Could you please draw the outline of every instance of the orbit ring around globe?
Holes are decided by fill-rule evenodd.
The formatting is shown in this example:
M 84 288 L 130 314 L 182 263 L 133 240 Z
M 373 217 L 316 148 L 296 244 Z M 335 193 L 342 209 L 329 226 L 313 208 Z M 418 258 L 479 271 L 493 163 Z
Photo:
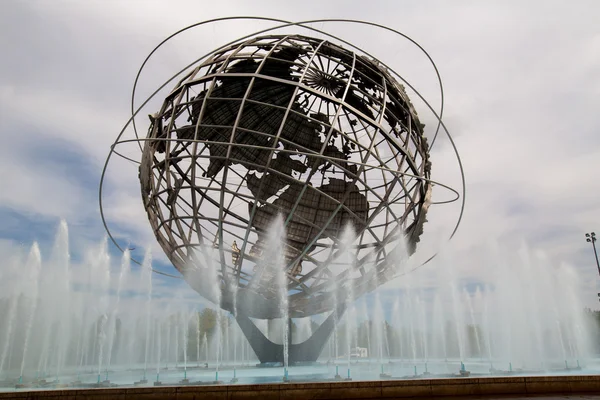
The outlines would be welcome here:
M 102 204 L 103 183 L 112 153 L 140 165 L 140 176 L 145 204 L 157 239 L 177 269 L 183 274 L 182 248 L 190 243 L 170 231 L 159 232 L 166 224 L 159 208 L 174 203 L 176 198 L 183 197 L 190 169 L 184 170 L 179 164 L 203 159 L 200 169 L 206 182 L 203 192 L 190 183 L 190 198 L 200 194 L 202 199 L 191 207 L 188 214 L 194 214 L 206 198 L 203 209 L 211 209 L 215 217 L 202 219 L 214 228 L 202 234 L 214 236 L 213 245 L 223 247 L 223 232 L 230 234 L 240 220 L 247 224 L 242 241 L 241 256 L 257 263 L 265 249 L 267 229 L 277 215 L 286 216 L 288 247 L 284 255 L 292 276 L 303 279 L 313 271 L 302 271 L 301 262 L 324 262 L 311 256 L 337 246 L 344 226 L 354 226 L 361 235 L 359 245 L 383 248 L 402 229 L 408 237 L 410 255 L 418 241 L 429 205 L 450 203 L 461 199 L 460 211 L 449 239 L 456 233 L 464 211 L 466 190 L 462 163 L 454 142 L 442 120 L 444 99 L 441 77 L 430 55 L 413 39 L 391 28 L 369 22 L 344 19 L 321 19 L 297 22 L 261 17 L 227 17 L 200 22 L 183 28 L 162 41 L 148 56 L 138 71 L 132 93 L 131 116 L 112 145 L 103 168 L 99 191 L 101 217 L 108 235 L 117 248 L 124 251 L 110 232 Z M 135 90 L 144 67 L 155 52 L 172 38 L 193 27 L 230 20 L 256 20 L 281 23 L 234 40 L 200 57 L 167 80 L 139 107 L 135 109 Z M 340 38 L 306 24 L 335 22 L 373 26 L 399 35 L 417 46 L 430 60 L 439 81 L 441 103 L 438 113 L 417 90 L 392 69 L 363 50 Z M 454 149 L 460 170 L 462 187 L 460 192 L 429 177 L 429 152 L 442 128 Z M 159 116 L 152 117 L 148 138 L 138 136 L 135 117 L 153 97 L 187 70 L 186 75 L 168 97 Z M 403 88 L 396 78 L 411 89 L 437 118 L 438 125 L 429 146 L 418 125 L 418 117 Z M 386 164 L 375 147 L 377 139 L 379 144 L 396 141 L 414 149 L 393 165 Z M 325 40 L 299 35 L 272 35 L 273 30 L 295 26 L 324 35 L 356 50 L 358 54 Z M 117 153 L 117 145 L 137 142 L 142 153 L 141 161 Z M 430 201 L 432 184 L 453 192 L 456 198 L 438 202 Z M 405 214 L 398 216 L 387 209 L 385 218 L 368 215 L 389 208 L 389 196 L 399 205 L 404 197 Z M 388 131 L 396 132 L 396 138 L 378 138 L 379 128 L 368 122 L 379 112 L 378 122 L 385 124 Z M 248 219 L 226 209 L 225 200 L 231 205 L 248 204 Z M 177 108 L 186 109 L 189 125 L 170 120 L 167 113 L 174 115 Z M 386 155 L 398 159 L 402 153 L 390 144 Z M 204 146 L 205 156 L 189 153 L 189 147 Z M 131 123 L 136 139 L 121 139 Z M 224 187 L 228 172 L 238 191 Z M 394 277 L 411 272 L 433 259 L 437 253 L 419 265 Z M 241 252 L 234 239 L 231 254 L 232 258 Z M 236 275 L 246 274 L 249 286 L 252 273 L 243 272 L 240 264 Z M 222 220 L 234 214 L 227 232 Z M 205 227 L 192 228 L 188 230 L 200 236 Z M 377 152 L 376 167 L 367 162 Z M 402 219 L 403 223 L 393 227 L 389 220 Z M 420 204 L 409 204 L 407 199 L 421 198 Z M 332 60 L 339 62 L 334 69 L 324 62 Z M 380 185 L 369 186 L 378 173 Z M 210 77 L 217 70 L 230 76 Z M 372 82 L 378 78 L 384 79 L 383 87 Z M 354 138 L 343 133 L 344 129 L 354 131 Z M 209 198 L 215 190 L 221 201 Z M 154 270 L 160 274 L 175 278 L 181 277 Z M 413 182 L 411 194 L 405 182 Z M 402 178 L 401 189 L 393 187 Z M 363 258 L 381 257 L 374 253 Z M 197 89 L 204 89 L 203 95 L 197 94 Z M 370 144 L 364 141 L 365 136 L 371 138 Z M 159 215 L 153 223 L 151 215 Z M 172 131 L 162 125 L 169 123 Z M 220 176 L 223 184 L 215 183 Z M 251 231 L 255 238 L 249 242 Z

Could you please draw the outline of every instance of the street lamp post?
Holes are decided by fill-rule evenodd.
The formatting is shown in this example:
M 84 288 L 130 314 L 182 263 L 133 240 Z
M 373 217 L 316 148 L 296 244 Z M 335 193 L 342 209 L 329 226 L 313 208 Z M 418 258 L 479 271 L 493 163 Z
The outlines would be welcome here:
M 595 244 L 596 240 L 597 240 L 595 232 L 590 232 L 592 233 L 587 233 L 585 234 L 586 238 L 586 242 L 590 242 L 592 244 L 597 265 L 599 274 L 600 276 L 600 262 L 599 262 L 597 250 Z

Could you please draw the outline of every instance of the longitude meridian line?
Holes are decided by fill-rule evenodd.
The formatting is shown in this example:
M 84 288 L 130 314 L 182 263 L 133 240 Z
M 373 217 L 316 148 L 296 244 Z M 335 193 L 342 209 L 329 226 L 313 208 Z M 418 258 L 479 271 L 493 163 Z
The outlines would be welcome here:
M 197 194 L 195 174 L 198 164 L 196 160 L 199 156 L 196 151 L 198 140 L 199 129 L 206 110 L 207 104 L 216 85 L 217 79 L 216 74 L 211 80 L 211 84 L 207 93 L 202 100 L 202 103 L 194 129 L 194 138 L 193 142 L 194 150 L 192 177 L 191 185 L 195 186 L 193 191 L 191 189 L 194 201 Z M 220 67 L 215 71 L 220 74 L 229 64 L 231 59 L 240 52 L 243 45 L 254 42 L 251 38 L 233 48 L 229 47 L 222 52 L 219 56 L 219 61 L 212 56 L 214 61 L 209 65 L 212 66 L 219 62 L 221 63 Z M 196 226 L 199 243 L 202 243 L 201 225 L 197 218 L 193 218 Z M 195 217 L 199 211 L 201 205 L 204 201 L 205 197 L 204 194 L 197 208 L 191 207 Z M 200 249 L 204 254 L 205 259 L 209 260 L 209 255 L 205 246 L 201 246 Z M 195 85 L 187 79 L 183 85 L 189 88 Z M 219 253 L 222 261 L 224 257 L 221 240 Z M 226 280 L 226 268 L 221 268 L 221 273 Z M 210 148 L 205 144 L 200 154 L 207 149 L 210 155 Z M 216 181 L 216 176 L 211 178 L 209 185 Z M 225 59 L 221 59 L 225 53 L 226 55 Z M 204 80 L 203 83 L 206 88 L 206 80 Z M 225 264 L 221 262 L 222 267 Z M 201 167 L 202 171 L 205 168 Z
M 347 85 L 342 100 L 334 117 L 334 121 L 338 121 L 340 110 L 343 106 L 347 94 L 352 84 L 351 82 L 355 71 L 356 65 L 356 53 L 352 52 L 353 60 L 352 69 L 349 76 Z M 326 225 L 317 236 L 316 238 L 312 240 L 311 244 L 307 246 L 299 257 L 300 259 L 307 253 L 307 249 L 315 243 L 317 239 L 325 230 L 329 225 L 343 204 L 350 193 L 350 188 L 348 188 L 341 202 L 338 202 L 339 204 L 332 216 L 328 220 Z M 353 184 L 357 181 L 359 173 L 354 179 Z M 367 154 L 367 158 L 360 162 L 364 163 L 368 157 L 368 152 Z M 361 165 L 361 170 L 364 169 L 364 165 Z M 371 141 L 371 148 L 373 145 L 373 141 Z M 326 140 L 325 145 L 327 144 L 329 140 Z M 302 196 L 302 193 L 299 198 L 299 200 Z M 324 153 L 322 149 L 321 154 Z M 331 135 L 332 130 L 330 130 Z M 306 183 L 304 188 L 306 188 Z M 333 130 L 333 124 L 332 127 Z
M 163 181 L 166 187 L 172 187 L 170 165 L 170 156 L 171 142 L 166 140 L 165 144 L 164 159 L 160 164 L 164 163 L 161 175 L 166 179 L 160 180 L 161 184 Z M 181 91 L 170 103 L 170 119 L 166 131 L 170 132 L 175 124 L 175 111 L 179 103 L 178 103 L 184 95 L 184 91 Z M 159 128 L 164 130 L 162 122 L 163 115 L 169 110 L 169 108 L 165 109 L 165 105 L 164 103 L 160 113 L 161 123 L 156 128 L 157 134 L 162 136 L 163 132 L 158 132 Z M 171 224 L 165 227 L 164 231 L 172 241 L 177 242 L 173 236 L 174 232 L 172 222 Z M 162 221 L 164 218 L 161 206 L 157 207 L 157 209 Z M 173 215 L 174 211 L 169 205 L 164 204 L 166 209 Z M 177 229 L 179 229 L 182 233 L 182 229 L 175 219 Z M 181 144 L 177 141 L 174 146 L 174 150 Z M 155 188 L 154 193 L 157 197 L 157 187 L 153 184 Z M 172 246 L 169 243 L 169 248 L 173 254 Z M 183 253 L 177 253 L 181 257 Z M 174 221 L 171 217 L 170 221 Z M 174 216 L 177 216 L 176 211 Z
M 239 126 L 241 118 L 243 114 L 245 102 L 249 96 L 256 80 L 256 76 L 252 76 L 250 81 L 246 89 L 245 95 L 240 104 L 237 116 L 233 125 L 229 142 L 223 174 L 222 187 L 226 187 L 227 183 L 226 181 L 229 169 L 229 159 L 231 155 L 237 128 Z M 223 214 L 224 191 L 221 192 L 219 207 L 219 227 L 218 231 L 219 237 L 222 272 L 224 276 L 224 269 L 225 261 L 223 249 L 222 222 Z M 269 52 L 264 57 L 254 73 L 260 73 L 268 57 L 273 53 L 276 46 L 273 46 Z M 239 45 L 239 48 L 248 44 L 251 40 Z M 280 43 L 285 40 L 288 36 L 283 36 L 285 37 L 276 43 Z M 237 274 L 237 279 L 239 279 L 239 274 Z M 257 42 L 255 38 L 253 42 Z
M 200 244 L 202 245 L 204 236 L 200 222 L 196 216 L 204 200 L 203 196 L 198 203 L 196 190 L 191 190 L 192 194 L 192 210 L 194 218 L 193 223 L 196 230 L 196 235 Z M 217 77 L 212 77 L 210 86 L 206 89 L 206 81 L 204 82 L 204 90 L 206 93 L 202 100 L 202 104 L 198 116 L 198 120 L 194 129 L 194 139 L 197 140 L 199 131 L 199 124 L 203 117 L 203 114 L 205 110 L 207 100 L 210 96 L 216 84 Z M 197 148 L 198 142 L 194 141 L 192 149 L 193 156 L 192 161 L 192 183 L 196 185 L 196 171 L 199 165 L 201 170 L 205 170 L 198 163 L 198 153 Z M 210 153 L 208 146 L 204 145 L 200 152 L 200 156 L 207 148 Z M 229 57 L 224 60 L 222 65 L 226 65 L 228 63 Z M 204 251 L 205 259 L 209 254 L 205 251 Z M 194 120 L 190 115 L 190 123 Z M 231 51 L 230 55 L 234 53 Z M 194 97 L 197 99 L 198 95 Z
M 365 163 L 361 161 L 361 169 L 364 169 L 366 164 Z M 367 133 L 367 135 L 370 139 L 371 145 L 372 146 L 374 142 L 371 138 L 369 134 Z M 372 215 L 369 219 L 367 223 L 368 224 L 373 220 L 374 216 Z M 382 114 L 384 113 L 380 114 L 380 120 L 384 114 Z M 364 259 L 368 257 L 368 255 L 364 257 L 362 258 Z M 365 132 L 369 132 L 368 131 L 366 128 L 365 131 Z M 381 207 L 384 204 L 380 204 Z M 375 129 L 379 130 L 378 128 Z M 398 179 L 394 180 L 397 181 L 397 180 Z M 406 190 L 406 188 L 403 189 Z M 362 125 L 362 120 L 361 123 Z
M 351 129 L 355 137 L 356 142 L 359 142 L 358 135 L 357 131 L 351 123 L 349 123 Z M 362 244 L 364 239 L 365 232 L 364 228 L 360 235 L 359 244 Z M 358 268 L 361 273 L 361 276 L 364 275 L 364 268 L 355 264 L 355 268 Z M 358 258 L 358 254 L 359 254 L 361 250 L 361 246 L 357 246 L 356 258 Z M 366 182 L 366 171 L 367 173 L 366 167 L 363 172 L 364 176 L 364 182 Z M 345 109 L 344 111 L 349 121 L 351 119 L 350 118 L 347 111 Z M 359 149 L 359 159 L 360 157 L 360 153 L 361 151 Z
M 381 107 L 380 113 L 379 124 L 381 124 L 381 121 L 385 115 L 386 107 L 386 101 L 388 90 L 386 77 L 382 74 L 380 74 L 382 79 L 383 84 L 382 86 L 383 90 L 381 102 Z M 382 196 L 386 199 L 395 184 L 391 184 L 389 188 L 388 188 L 386 176 L 385 172 L 382 170 L 380 170 L 383 178 L 386 189 L 386 195 Z M 365 127 L 365 134 L 369 139 L 372 144 L 376 139 L 376 135 L 379 130 L 380 129 L 376 127 L 372 138 L 370 134 L 367 127 Z M 386 211 L 386 226 L 384 229 L 384 238 L 386 233 L 387 225 L 389 222 L 388 218 L 390 209 L 389 210 L 389 206 Z M 383 161 L 380 156 L 378 147 L 375 145 L 374 149 L 376 153 L 376 157 L 379 162 Z M 362 243 L 364 236 L 365 231 L 362 231 L 360 243 Z M 367 180 L 366 175 L 367 171 L 365 167 L 364 172 L 365 178 L 364 176 L 365 183 Z M 374 215 L 378 214 L 379 206 L 373 212 Z M 361 271 L 364 272 L 364 268 L 361 268 Z M 395 218 L 395 216 L 392 210 L 392 214 Z M 364 276 L 364 273 L 361 273 L 361 276 Z M 356 255 L 358 258 L 358 250 Z M 385 200 L 387 204 L 387 200 Z
M 290 111 L 299 90 L 300 86 L 296 85 L 294 89 L 294 93 L 291 97 L 281 122 L 271 150 L 268 159 L 267 164 L 265 167 L 265 174 L 268 173 L 271 160 L 278 142 L 283 132 Z M 248 240 L 249 232 L 246 233 L 240 253 L 240 262 L 243 262 L 247 240 Z M 254 202 L 249 217 L 250 224 L 253 222 L 256 212 L 258 201 L 258 197 Z M 306 64 L 303 72 L 298 82 L 301 84 L 308 70 L 308 66 L 310 65 L 310 60 Z M 260 185 L 258 190 L 259 194 L 266 179 L 260 183 Z M 312 52 L 311 59 L 316 55 L 316 51 Z M 317 48 L 318 49 L 324 43 L 322 40 Z M 277 45 L 279 46 L 283 41 L 279 41 Z
M 308 186 L 309 179 L 317 173 L 312 167 L 309 176 L 305 181 L 303 185 L 303 188 L 296 201 L 286 220 L 285 227 L 290 222 L 293 215 L 294 211 L 298 205 L 302 198 Z M 342 100 L 338 103 L 338 107 L 336 112 L 333 117 L 334 121 L 336 120 L 339 113 L 342 108 L 342 103 L 345 99 L 351 85 L 351 81 L 352 73 L 347 81 Z M 335 122 L 334 122 L 330 124 L 329 131 L 327 135 L 319 153 L 322 157 L 324 152 L 324 151 L 328 144 L 334 130 L 334 126 Z M 299 261 L 302 257 L 306 255 L 306 246 L 305 249 L 300 256 L 289 265 L 292 265 Z M 325 103 L 327 108 L 327 116 L 331 115 L 329 109 L 331 103 L 325 99 Z M 355 61 L 355 56 L 352 60 Z M 323 101 L 320 103 L 323 104 Z M 336 199 L 333 200 L 337 201 Z

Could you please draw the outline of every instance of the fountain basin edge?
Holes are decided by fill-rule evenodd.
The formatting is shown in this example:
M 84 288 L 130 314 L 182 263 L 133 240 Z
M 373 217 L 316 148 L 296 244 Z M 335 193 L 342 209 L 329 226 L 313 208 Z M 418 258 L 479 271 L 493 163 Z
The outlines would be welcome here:
M 20 390 L 0 393 L 0 400 L 24 398 L 31 399 L 41 399 L 50 396 L 56 399 L 77 396 L 101 396 L 105 398 L 121 398 L 126 397 L 140 399 L 159 396 L 166 399 L 175 399 L 183 393 L 199 395 L 203 397 L 228 399 L 234 395 L 236 399 L 255 398 L 258 393 L 261 397 L 296 398 L 344 398 L 348 399 L 369 398 L 396 398 L 446 396 L 467 396 L 474 395 L 483 396 L 525 394 L 567 394 L 600 392 L 600 376 L 592 375 L 577 375 L 573 376 L 530 376 L 440 379 L 325 382 L 236 385 L 168 386 L 137 388 L 78 389 L 43 391 L 30 391 Z

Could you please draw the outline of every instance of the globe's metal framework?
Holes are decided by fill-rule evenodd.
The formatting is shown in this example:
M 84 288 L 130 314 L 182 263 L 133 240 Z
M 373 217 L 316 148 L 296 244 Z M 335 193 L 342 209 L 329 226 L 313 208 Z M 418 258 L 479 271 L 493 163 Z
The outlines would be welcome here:
M 431 193 L 429 152 L 422 125 L 402 86 L 376 61 L 347 50 L 326 40 L 297 35 L 270 35 L 250 39 L 215 53 L 183 78 L 165 100 L 160 111 L 151 117 L 151 126 L 144 147 L 140 172 L 144 204 L 157 239 L 174 266 L 183 274 L 206 266 L 199 248 L 215 246 L 220 252 L 220 280 L 225 287 L 236 286 L 238 293 L 250 290 L 268 299 L 272 266 L 263 258 L 266 232 L 278 215 L 285 219 L 286 235 L 285 258 L 289 292 L 289 311 L 292 316 L 306 316 L 332 309 L 331 287 L 337 282 L 354 279 L 355 295 L 359 296 L 396 265 L 386 261 L 387 254 L 405 233 L 411 253 L 422 231 Z M 339 265 L 332 260 L 345 226 L 351 227 L 359 237 L 354 262 L 342 271 L 334 271 Z M 247 310 L 249 316 L 266 316 L 262 306 L 260 313 Z
M 438 70 L 426 51 L 411 38 L 391 28 L 369 22 L 339 19 L 292 22 L 263 17 L 225 17 L 193 24 L 169 36 L 149 54 L 138 73 L 132 95 L 132 116 L 113 144 L 103 170 L 99 194 L 101 216 L 110 238 L 121 249 L 109 230 L 102 205 L 102 190 L 107 166 L 113 153 L 138 164 L 143 202 L 156 237 L 173 264 L 200 294 L 234 313 L 239 324 L 261 361 L 283 361 L 283 347 L 268 340 L 249 318 L 302 317 L 335 309 L 309 340 L 299 344 L 288 343 L 290 361 L 315 361 L 351 295 L 354 299 L 397 275 L 398 254 L 412 255 L 419 240 L 430 203 L 433 183 L 453 192 L 458 200 L 459 192 L 430 178 L 429 146 L 415 110 L 398 78 L 415 92 L 439 121 L 430 145 L 443 128 L 457 156 L 462 182 L 462 203 L 452 238 L 463 216 L 465 188 L 462 165 L 452 139 L 442 121 L 444 95 Z M 142 69 L 158 48 L 177 35 L 196 26 L 231 20 L 263 20 L 282 24 L 247 35 L 199 58 L 160 87 L 136 111 L 135 91 Z M 439 113 L 403 78 L 367 52 L 338 37 L 305 24 L 330 21 L 373 26 L 396 33 L 416 45 L 430 60 L 439 79 L 441 102 Z M 288 293 L 284 308 L 273 283 L 278 266 L 269 259 L 268 227 L 281 218 L 285 227 L 284 270 Z M 159 111 L 152 116 L 147 138 L 139 138 L 134 118 L 156 93 L 187 69 L 186 74 L 165 99 Z M 269 32 L 294 25 L 324 35 L 328 40 L 299 35 L 274 35 Z M 142 151 L 140 162 L 117 152 L 116 145 L 136 141 Z M 354 240 L 353 255 L 340 264 L 338 257 L 350 233 Z M 136 139 L 121 138 L 131 123 Z

